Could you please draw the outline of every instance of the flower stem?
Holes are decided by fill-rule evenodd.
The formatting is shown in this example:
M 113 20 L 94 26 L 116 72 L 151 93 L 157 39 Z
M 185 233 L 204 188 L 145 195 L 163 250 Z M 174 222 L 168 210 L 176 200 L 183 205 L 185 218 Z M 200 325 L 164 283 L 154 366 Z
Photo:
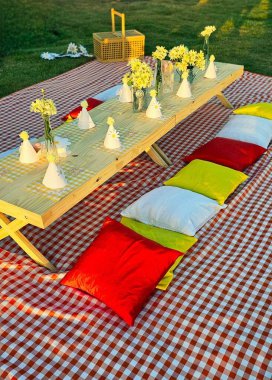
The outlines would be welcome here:
M 48 116 L 43 116 L 44 124 L 44 134 L 46 147 L 47 151 L 49 150 L 50 146 L 53 146 L 54 144 L 54 137 L 52 133 L 52 129 L 50 123 L 50 117 Z

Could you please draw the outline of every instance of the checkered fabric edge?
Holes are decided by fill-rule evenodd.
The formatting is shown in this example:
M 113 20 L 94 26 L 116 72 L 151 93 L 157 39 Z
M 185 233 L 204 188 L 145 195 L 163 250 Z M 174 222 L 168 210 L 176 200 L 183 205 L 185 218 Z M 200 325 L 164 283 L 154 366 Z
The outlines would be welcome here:
M 159 141 L 160 146 L 173 161 L 173 165 L 166 169 L 157 166 L 144 153 L 45 230 L 30 226 L 24 228 L 23 233 L 43 254 L 57 266 L 59 273 L 53 274 L 38 266 L 8 238 L 1 241 L 0 260 L 1 305 L 0 379 L 137 379 L 219 379 L 268 379 L 272 377 L 271 354 L 271 202 L 271 181 L 272 163 L 270 150 L 246 171 L 250 178 L 227 200 L 228 207 L 205 225 L 198 233 L 199 240 L 187 253 L 175 273 L 175 277 L 167 292 L 156 291 L 140 313 L 133 328 L 129 328 L 118 316 L 99 301 L 79 291 L 60 286 L 60 280 L 94 239 L 106 215 L 118 219 L 123 208 L 146 192 L 160 185 L 184 165 L 182 157 L 209 140 L 221 129 L 231 113 L 214 99 L 177 126 Z M 0 101 L 2 127 L 1 151 L 19 145 L 18 133 L 26 126 L 32 137 L 41 135 L 42 126 L 38 116 L 29 112 L 29 103 L 39 95 L 40 88 L 45 88 L 49 96 L 56 100 L 60 115 L 70 110 L 86 97 L 94 95 L 119 82 L 122 75 L 127 69 L 124 63 L 104 64 L 94 61 L 53 79 L 8 96 Z M 226 90 L 225 94 L 235 107 L 252 102 L 272 101 L 272 78 L 246 72 L 244 76 Z

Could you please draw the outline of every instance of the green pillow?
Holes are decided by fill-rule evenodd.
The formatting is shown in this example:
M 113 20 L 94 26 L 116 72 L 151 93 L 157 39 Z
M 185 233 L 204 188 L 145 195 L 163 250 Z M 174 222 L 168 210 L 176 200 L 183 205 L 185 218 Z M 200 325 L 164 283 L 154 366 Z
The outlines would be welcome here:
M 260 103 L 250 104 L 239 108 L 233 111 L 234 114 L 242 115 L 246 115 L 257 116 L 269 119 L 272 119 L 272 103 L 267 103 L 264 102 Z
M 122 217 L 121 223 L 134 231 L 139 234 L 164 246 L 181 252 L 181 255 L 169 269 L 156 287 L 157 288 L 162 290 L 166 290 L 173 278 L 173 272 L 180 262 L 186 251 L 196 243 L 198 239 L 194 237 L 185 235 L 180 233 L 148 225 L 126 217 Z
M 165 182 L 164 185 L 178 187 L 195 192 L 216 200 L 221 206 L 224 202 L 233 191 L 243 182 L 249 177 L 241 172 L 230 168 L 207 161 L 197 159 L 190 162 L 187 166 L 183 168 L 173 177 Z

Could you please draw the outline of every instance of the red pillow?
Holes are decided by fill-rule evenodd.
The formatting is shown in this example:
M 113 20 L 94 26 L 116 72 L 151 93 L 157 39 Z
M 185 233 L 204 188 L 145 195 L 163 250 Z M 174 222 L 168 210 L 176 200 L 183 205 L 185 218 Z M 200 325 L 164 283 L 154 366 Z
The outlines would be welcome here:
M 117 313 L 128 325 L 132 326 L 136 317 L 153 291 L 160 280 L 175 261 L 180 256 L 180 252 L 166 248 L 138 234 L 120 223 L 107 217 L 98 236 L 89 247 L 82 255 L 72 270 L 65 275 L 61 282 L 61 284 L 80 289 L 96 297 Z
M 229 167 L 239 171 L 242 171 L 248 166 L 255 162 L 266 150 L 266 149 L 260 146 L 246 142 L 225 138 L 217 137 L 215 138 L 194 151 L 193 153 L 182 159 L 188 163 L 195 159 L 199 159 L 209 161 Z
M 78 107 L 74 109 L 68 114 L 61 118 L 61 120 L 65 121 L 69 118 L 76 119 L 78 115 L 82 108 L 80 105 L 79 107 Z M 88 106 L 87 109 L 88 111 L 94 108 L 102 103 L 103 103 L 103 101 L 93 98 L 89 98 L 85 100 L 88 102 Z

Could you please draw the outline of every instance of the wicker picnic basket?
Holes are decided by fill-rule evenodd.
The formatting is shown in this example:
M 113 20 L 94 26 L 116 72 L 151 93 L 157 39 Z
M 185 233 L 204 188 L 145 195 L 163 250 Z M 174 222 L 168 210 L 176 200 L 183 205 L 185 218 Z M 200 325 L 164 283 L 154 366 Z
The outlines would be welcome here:
M 107 32 L 93 33 L 94 54 L 99 62 L 110 62 L 127 61 L 134 58 L 141 58 L 144 56 L 144 52 L 145 36 L 137 30 L 125 30 L 125 14 L 117 12 L 112 7 L 111 11 L 112 27 L 112 32 Z M 115 16 L 119 16 L 121 19 L 122 31 L 115 31 Z

